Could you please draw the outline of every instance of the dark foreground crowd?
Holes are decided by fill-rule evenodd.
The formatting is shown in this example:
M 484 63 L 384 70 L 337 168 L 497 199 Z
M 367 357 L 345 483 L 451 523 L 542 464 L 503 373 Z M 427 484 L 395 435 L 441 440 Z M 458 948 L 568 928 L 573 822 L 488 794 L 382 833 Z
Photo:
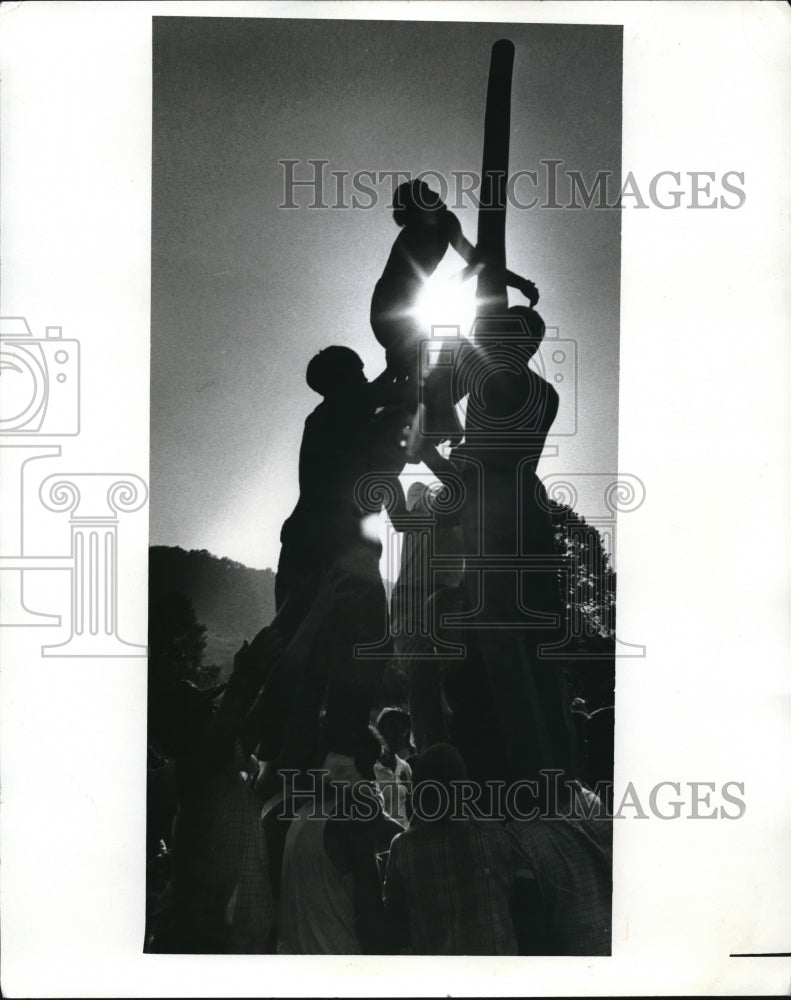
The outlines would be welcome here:
M 441 742 L 414 756 L 407 712 L 387 708 L 353 745 L 330 750 L 320 729 L 309 770 L 272 770 L 258 759 L 267 751 L 261 742 L 250 753 L 249 739 L 261 674 L 283 655 L 276 628 L 269 627 L 239 652 L 228 685 L 205 692 L 180 681 L 152 703 L 149 771 L 146 951 L 170 953 L 401 954 L 466 955 L 601 955 L 610 953 L 612 822 L 594 794 L 581 784 L 554 781 L 553 801 L 548 803 L 544 785 L 526 786 L 522 797 L 501 788 L 496 808 L 491 788 L 477 795 L 458 749 Z

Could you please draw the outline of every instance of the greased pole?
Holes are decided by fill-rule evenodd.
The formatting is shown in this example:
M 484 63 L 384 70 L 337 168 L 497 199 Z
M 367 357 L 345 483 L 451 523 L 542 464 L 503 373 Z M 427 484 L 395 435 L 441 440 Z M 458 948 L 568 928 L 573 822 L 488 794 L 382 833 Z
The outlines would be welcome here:
M 485 116 L 481 195 L 481 206 L 478 217 L 478 234 L 477 245 L 481 261 L 486 265 L 479 275 L 477 281 L 478 314 L 482 316 L 502 314 L 507 307 L 507 295 L 505 278 L 506 260 L 505 244 L 506 234 L 506 197 L 510 141 L 511 95 L 514 54 L 514 44 L 506 39 L 500 39 L 492 47 Z

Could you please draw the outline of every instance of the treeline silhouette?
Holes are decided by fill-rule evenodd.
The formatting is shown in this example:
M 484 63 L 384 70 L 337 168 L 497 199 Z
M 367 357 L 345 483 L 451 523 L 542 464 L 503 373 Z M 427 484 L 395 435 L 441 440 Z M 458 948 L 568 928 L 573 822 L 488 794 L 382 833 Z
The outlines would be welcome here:
M 149 640 L 152 672 L 158 674 L 168 664 L 167 671 L 205 686 L 226 677 L 232 666 L 234 654 L 244 638 L 250 639 L 275 615 L 274 573 L 271 569 L 258 570 L 201 549 L 186 551 L 180 547 L 152 546 L 149 550 Z M 568 648 L 576 688 L 592 708 L 612 704 L 614 684 L 614 648 L 616 576 L 598 530 L 566 504 L 551 503 L 557 551 L 568 560 L 568 570 L 561 588 L 568 613 L 583 625 L 575 631 Z M 388 678 L 393 700 L 398 701 L 407 681 L 394 676 Z
M 220 678 L 230 671 L 235 653 L 244 638 L 251 639 L 275 614 L 274 571 L 253 569 L 227 558 L 215 556 L 206 550 L 185 550 L 179 547 L 151 546 L 149 552 L 149 644 L 153 646 L 154 635 L 164 640 L 163 628 L 167 632 L 167 616 L 173 614 L 184 627 L 182 613 L 169 595 L 180 594 L 191 603 L 198 624 L 205 626 L 204 645 L 195 665 L 218 666 Z

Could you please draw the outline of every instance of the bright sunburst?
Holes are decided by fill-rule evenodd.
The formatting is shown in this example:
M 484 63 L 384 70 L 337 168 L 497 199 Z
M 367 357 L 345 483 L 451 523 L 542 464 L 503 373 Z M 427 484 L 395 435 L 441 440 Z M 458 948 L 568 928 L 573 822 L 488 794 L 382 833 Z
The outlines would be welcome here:
M 458 279 L 442 277 L 435 275 L 427 280 L 418 300 L 415 312 L 420 323 L 429 332 L 438 327 L 458 327 L 461 336 L 468 336 L 475 320 L 475 282 L 471 280 L 464 282 Z M 437 331 L 439 335 L 448 335 L 450 331 Z

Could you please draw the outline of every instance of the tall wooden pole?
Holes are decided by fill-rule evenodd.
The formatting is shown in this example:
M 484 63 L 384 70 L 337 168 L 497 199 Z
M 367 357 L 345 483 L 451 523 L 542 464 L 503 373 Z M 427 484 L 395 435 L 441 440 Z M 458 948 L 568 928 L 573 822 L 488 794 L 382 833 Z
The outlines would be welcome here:
M 502 38 L 492 46 L 485 119 L 481 195 L 481 207 L 479 211 L 477 244 L 481 259 L 486 265 L 478 277 L 477 292 L 479 303 L 478 315 L 502 314 L 507 307 L 505 238 L 506 228 L 506 198 L 510 137 L 510 113 L 514 44 Z
M 510 428 L 502 422 L 473 444 L 477 471 L 469 474 L 473 490 L 479 475 L 478 498 L 469 509 L 465 559 L 468 593 L 477 593 L 478 609 L 465 619 L 477 632 L 477 645 L 502 742 L 509 780 L 538 778 L 541 768 L 568 771 L 572 756 L 572 738 L 561 674 L 552 663 L 542 663 L 537 644 L 558 627 L 555 612 L 556 571 L 554 551 L 544 551 L 552 532 L 543 532 L 546 516 L 533 496 L 534 482 L 524 475 L 522 462 L 536 449 L 530 430 L 520 431 L 518 406 Z M 529 402 L 536 386 L 515 363 L 525 363 L 520 349 L 521 333 L 505 316 L 507 308 L 506 263 L 506 201 L 510 137 L 510 111 L 514 45 L 502 39 L 492 47 L 486 106 L 481 195 L 478 223 L 478 249 L 484 268 L 478 276 L 478 318 L 474 335 L 480 358 L 479 385 L 485 385 L 487 376 L 500 375 L 499 388 L 510 386 L 510 401 Z M 501 767 L 483 746 L 468 750 L 474 770 Z M 469 433 L 471 408 L 478 405 L 481 419 L 487 416 L 485 399 L 482 406 L 471 393 L 466 413 Z M 497 345 L 500 350 L 491 352 L 487 368 L 488 345 Z M 488 401 L 494 401 L 494 388 L 489 390 Z

